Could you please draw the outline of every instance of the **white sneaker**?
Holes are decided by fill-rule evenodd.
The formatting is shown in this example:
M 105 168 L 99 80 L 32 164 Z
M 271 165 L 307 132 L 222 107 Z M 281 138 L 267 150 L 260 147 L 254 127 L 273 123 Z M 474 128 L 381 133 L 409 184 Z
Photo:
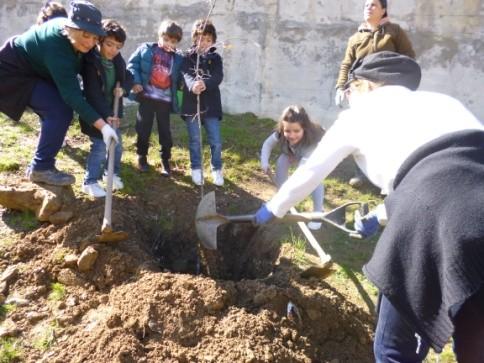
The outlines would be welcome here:
M 201 185 L 203 184 L 202 175 L 201 169 L 192 169 L 191 174 L 193 183 L 200 186 Z
M 113 183 L 112 190 L 119 190 L 124 188 L 124 184 L 121 179 L 118 175 L 114 174 L 113 177 Z M 103 180 L 106 184 L 107 182 L 107 176 L 105 173 L 103 176 Z
M 217 170 L 213 170 L 212 173 L 212 175 L 213 183 L 218 186 L 223 186 L 224 184 L 224 180 L 221 168 Z
M 312 230 L 319 230 L 321 228 L 322 224 L 321 222 L 316 222 L 312 221 L 312 222 L 307 223 L 308 228 Z
M 105 197 L 106 193 L 104 189 L 96 182 L 97 183 L 87 184 L 88 185 L 83 184 L 82 187 L 82 191 L 87 194 L 93 197 L 98 198 Z

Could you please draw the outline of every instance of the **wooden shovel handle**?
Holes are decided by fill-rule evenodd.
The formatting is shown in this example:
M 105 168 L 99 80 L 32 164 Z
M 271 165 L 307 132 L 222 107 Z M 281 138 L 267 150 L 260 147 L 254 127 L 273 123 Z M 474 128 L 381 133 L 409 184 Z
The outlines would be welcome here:
M 298 221 L 297 224 L 301 231 L 318 255 L 322 264 L 326 263 L 331 261 L 331 256 L 325 253 L 321 246 L 305 223 L 302 221 Z M 277 185 L 274 175 L 270 167 L 267 171 L 268 176 L 274 185 L 278 186 Z M 295 207 L 290 208 L 290 212 L 292 216 L 299 215 Z
M 112 232 L 112 189 L 114 170 L 114 165 L 115 141 L 111 140 L 108 151 L 108 172 L 106 186 L 106 190 L 105 205 L 103 223 L 101 231 L 104 232 Z M 119 103 L 120 98 L 117 94 L 114 96 L 113 107 L 113 111 L 114 117 L 118 117 Z M 115 86 L 116 88 L 120 88 L 120 82 L 118 81 Z M 116 128 L 114 125 L 113 127 L 115 130 Z

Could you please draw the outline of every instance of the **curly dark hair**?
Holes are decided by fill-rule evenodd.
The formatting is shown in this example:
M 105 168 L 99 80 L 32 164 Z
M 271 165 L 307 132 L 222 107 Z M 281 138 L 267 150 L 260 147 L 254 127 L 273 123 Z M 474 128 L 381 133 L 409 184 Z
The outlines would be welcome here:
M 102 20 L 102 26 L 105 32 L 106 32 L 106 36 L 101 39 L 101 41 L 107 37 L 112 37 L 117 41 L 124 44 L 124 41 L 125 43 L 127 37 L 125 29 L 116 21 L 112 19 L 106 19 Z
M 51 19 L 59 17 L 67 17 L 67 11 L 61 3 L 54 1 L 47 1 L 41 9 L 39 13 L 36 22 L 37 26 L 38 25 L 42 24 Z

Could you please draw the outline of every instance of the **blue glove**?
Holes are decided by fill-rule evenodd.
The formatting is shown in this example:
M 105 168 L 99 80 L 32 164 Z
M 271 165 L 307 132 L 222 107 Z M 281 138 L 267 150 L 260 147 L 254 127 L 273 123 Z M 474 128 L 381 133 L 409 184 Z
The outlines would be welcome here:
M 261 225 L 269 223 L 269 222 L 275 218 L 275 215 L 270 211 L 268 209 L 264 203 L 256 213 L 254 219 L 254 224 L 257 225 Z
M 354 215 L 354 228 L 363 238 L 367 238 L 372 236 L 378 232 L 380 226 L 377 215 L 376 211 L 374 210 L 362 217 L 358 209 Z

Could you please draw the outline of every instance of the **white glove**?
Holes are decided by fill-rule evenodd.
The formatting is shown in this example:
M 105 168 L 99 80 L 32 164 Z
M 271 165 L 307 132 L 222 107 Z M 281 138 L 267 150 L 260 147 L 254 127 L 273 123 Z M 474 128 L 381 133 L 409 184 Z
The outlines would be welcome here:
M 341 108 L 343 107 L 343 103 L 345 98 L 345 94 L 343 89 L 338 88 L 336 91 L 335 100 L 335 105 Z
M 117 135 L 115 131 L 110 125 L 106 123 L 102 128 L 101 131 L 103 138 L 103 140 L 105 144 L 107 149 L 108 149 L 112 138 L 117 144 L 119 141 Z

